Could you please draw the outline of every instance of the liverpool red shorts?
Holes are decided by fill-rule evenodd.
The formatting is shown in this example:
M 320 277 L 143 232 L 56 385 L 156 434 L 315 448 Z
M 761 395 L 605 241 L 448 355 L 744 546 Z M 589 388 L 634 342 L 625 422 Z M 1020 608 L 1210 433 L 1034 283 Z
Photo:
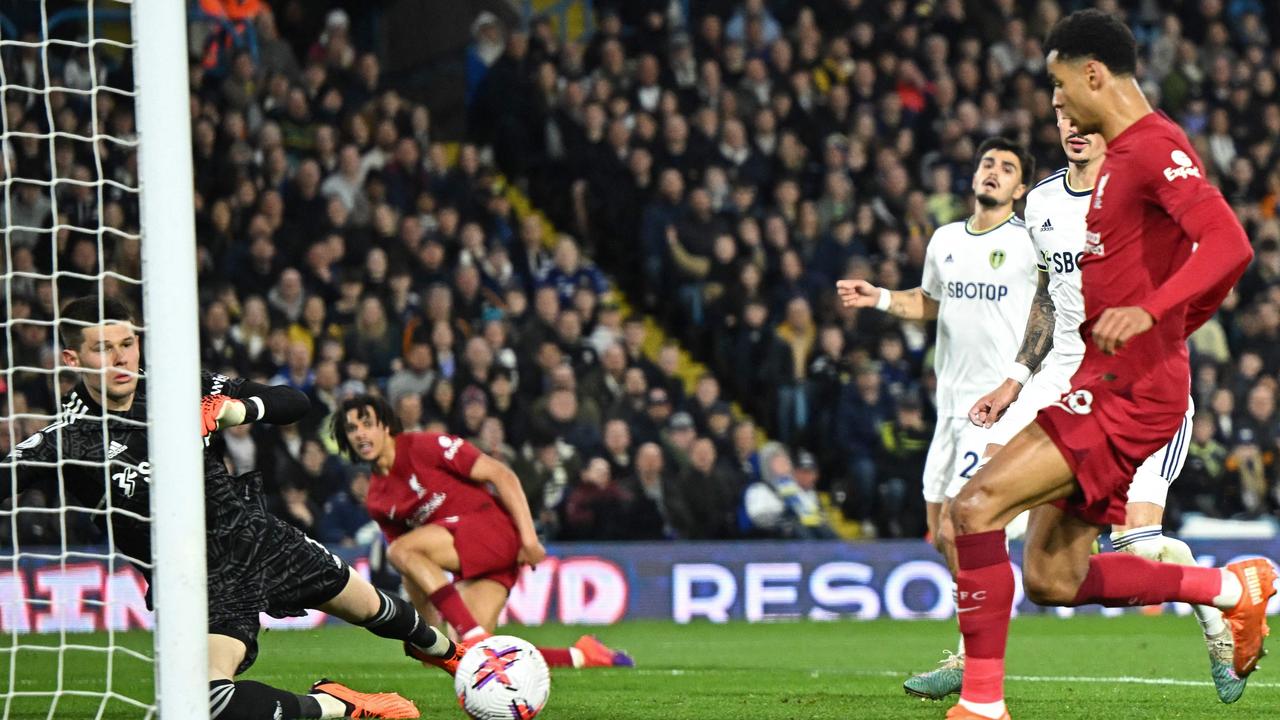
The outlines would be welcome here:
M 1165 445 L 1176 432 L 1186 410 L 1185 402 L 1180 408 L 1165 402 L 1152 403 L 1123 392 L 1113 392 L 1106 379 L 1093 378 L 1064 395 L 1060 400 L 1041 409 L 1036 420 L 1055 444 L 1073 471 L 1079 487 L 1073 496 L 1053 502 L 1055 506 L 1090 523 L 1099 525 L 1124 523 L 1128 489 L 1136 469 L 1151 455 Z
M 449 530 L 454 538 L 454 545 L 460 561 L 460 570 L 456 579 L 489 579 L 499 583 L 509 590 L 516 582 L 519 571 L 517 560 L 520 544 L 514 522 L 506 512 L 496 509 L 465 515 L 444 517 L 435 523 Z

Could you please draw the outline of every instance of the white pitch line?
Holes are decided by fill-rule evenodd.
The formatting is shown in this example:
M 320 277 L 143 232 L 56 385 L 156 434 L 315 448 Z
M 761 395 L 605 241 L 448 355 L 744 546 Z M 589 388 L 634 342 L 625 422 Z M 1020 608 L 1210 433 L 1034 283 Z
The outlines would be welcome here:
M 1092 676 L 1055 676 L 1009 675 L 1005 679 L 1016 682 L 1068 683 L 1114 684 L 1119 683 L 1162 686 L 1178 686 L 1211 687 L 1212 681 L 1191 680 L 1171 678 L 1153 678 L 1130 676 L 1102 677 Z M 870 677 L 901 678 L 910 677 L 911 672 L 886 670 L 880 671 L 852 670 L 813 670 L 809 672 L 810 677 L 850 675 Z M 668 676 L 697 675 L 700 671 L 692 669 L 647 669 L 641 668 L 623 672 L 627 674 Z M 1248 688 L 1280 688 L 1280 682 L 1263 682 L 1251 681 Z

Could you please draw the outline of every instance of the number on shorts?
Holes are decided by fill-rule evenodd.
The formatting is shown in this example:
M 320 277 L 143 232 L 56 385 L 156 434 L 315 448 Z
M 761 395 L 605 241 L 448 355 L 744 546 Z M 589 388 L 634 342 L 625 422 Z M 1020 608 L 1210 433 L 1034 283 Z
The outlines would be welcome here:
M 960 476 L 965 479 L 971 478 L 973 473 L 979 462 L 980 458 L 979 454 L 972 451 L 964 453 L 964 461 L 968 463 L 964 469 L 960 472 Z

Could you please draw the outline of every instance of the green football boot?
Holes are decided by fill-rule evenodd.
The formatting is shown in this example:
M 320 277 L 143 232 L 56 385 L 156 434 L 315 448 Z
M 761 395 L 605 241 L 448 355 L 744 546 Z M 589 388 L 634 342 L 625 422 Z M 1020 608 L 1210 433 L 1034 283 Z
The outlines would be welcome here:
M 910 678 L 902 684 L 905 692 L 911 695 L 930 700 L 940 700 L 951 694 L 959 693 L 962 685 L 964 665 L 964 656 L 955 654 L 950 651 L 944 651 L 947 657 L 939 663 L 940 668 Z M 1228 671 L 1232 668 L 1230 661 L 1232 649 L 1228 648 Z
M 1216 636 L 1206 636 L 1205 640 L 1208 651 L 1212 679 L 1219 698 L 1224 703 L 1234 703 L 1243 695 L 1247 682 L 1247 678 L 1241 678 L 1234 672 L 1234 645 L 1230 629 L 1226 628 Z

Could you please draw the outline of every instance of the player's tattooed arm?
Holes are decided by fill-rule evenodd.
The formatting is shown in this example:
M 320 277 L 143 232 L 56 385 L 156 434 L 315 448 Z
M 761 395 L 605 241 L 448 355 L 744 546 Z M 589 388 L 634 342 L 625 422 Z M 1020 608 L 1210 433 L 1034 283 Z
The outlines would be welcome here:
M 1049 274 L 1043 271 L 1038 273 L 1038 283 L 1025 330 L 1023 342 L 1015 361 L 1032 371 L 1036 370 L 1052 348 L 1056 314 L 1054 304 L 1048 289 Z
M 844 307 L 875 308 L 900 318 L 911 320 L 924 320 L 935 319 L 938 315 L 939 301 L 929 296 L 920 287 L 903 291 L 893 291 L 875 286 L 863 279 L 843 279 L 836 282 L 837 294 Z
M 922 288 L 917 287 L 910 290 L 890 292 L 890 303 L 888 312 L 897 317 L 910 320 L 927 320 L 936 319 L 938 315 L 939 302 L 925 294 Z

